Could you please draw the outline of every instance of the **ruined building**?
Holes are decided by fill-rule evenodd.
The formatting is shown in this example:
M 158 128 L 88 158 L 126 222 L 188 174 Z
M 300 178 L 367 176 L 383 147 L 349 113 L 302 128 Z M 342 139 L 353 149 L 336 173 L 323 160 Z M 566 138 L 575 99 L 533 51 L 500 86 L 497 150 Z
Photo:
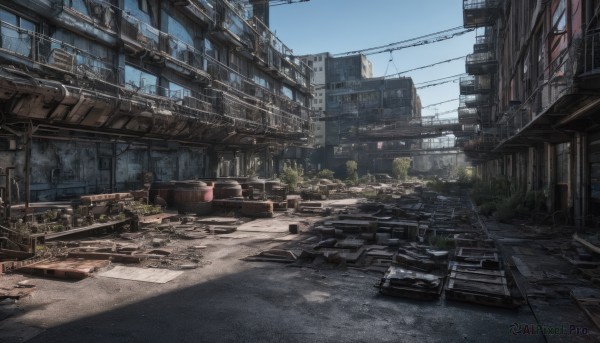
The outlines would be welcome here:
M 318 152 L 322 162 L 322 167 L 334 170 L 337 175 L 345 175 L 345 161 L 354 160 L 358 162 L 359 174 L 391 171 L 391 161 L 399 156 L 398 151 L 406 151 L 419 146 L 420 140 L 412 140 L 421 135 L 420 129 L 412 129 L 408 132 L 402 132 L 411 123 L 420 125 L 421 104 L 412 79 L 404 77 L 390 78 L 372 78 L 372 63 L 362 54 L 339 57 L 334 57 L 326 53 L 304 57 L 306 61 L 312 66 L 316 80 L 323 80 L 322 84 L 315 83 L 315 99 L 319 103 L 313 103 L 313 108 L 319 111 L 324 110 L 320 118 L 315 119 L 315 135 L 320 141 Z
M 539 191 L 545 195 L 548 212 L 562 211 L 578 226 L 585 224 L 600 213 L 600 0 L 503 1 L 497 0 L 463 0 L 464 26 L 476 28 L 478 33 L 474 51 L 466 58 L 466 71 L 473 76 L 461 80 L 462 106 L 459 110 L 459 118 L 464 122 L 479 123 L 480 134 L 462 142 L 464 149 L 477 165 L 477 174 L 487 182 L 499 179 L 507 180 L 513 190 Z
M 34 200 L 53 200 L 79 194 L 134 189 L 151 180 L 163 181 L 254 174 L 269 177 L 278 170 L 278 157 L 290 148 L 306 146 L 310 138 L 310 70 L 269 30 L 268 25 L 252 14 L 253 10 L 268 22 L 268 4 L 258 1 L 209 0 L 6 0 L 0 3 L 0 167 L 11 172 L 12 201 Z

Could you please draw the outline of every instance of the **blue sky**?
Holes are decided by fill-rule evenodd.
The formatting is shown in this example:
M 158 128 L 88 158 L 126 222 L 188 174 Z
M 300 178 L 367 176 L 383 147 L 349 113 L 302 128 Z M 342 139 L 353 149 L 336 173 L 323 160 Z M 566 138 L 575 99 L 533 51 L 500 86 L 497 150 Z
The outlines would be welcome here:
M 311 0 L 306 2 L 271 7 L 270 26 L 280 39 L 298 55 L 327 52 L 332 54 L 389 44 L 460 26 L 463 24 L 462 0 Z M 475 32 L 470 32 L 459 37 L 427 45 L 409 48 L 393 52 L 393 64 L 389 62 L 390 52 L 368 56 L 373 65 L 373 73 L 375 77 L 388 75 L 403 71 L 457 57 L 471 53 L 475 42 Z M 463 59 L 408 73 L 402 75 L 412 77 L 415 83 L 419 83 L 454 75 L 464 73 L 464 59 Z M 424 106 L 456 98 L 460 95 L 458 82 L 417 90 Z M 458 100 L 422 110 L 424 116 L 458 108 Z M 439 116 L 443 118 L 456 118 L 456 112 Z

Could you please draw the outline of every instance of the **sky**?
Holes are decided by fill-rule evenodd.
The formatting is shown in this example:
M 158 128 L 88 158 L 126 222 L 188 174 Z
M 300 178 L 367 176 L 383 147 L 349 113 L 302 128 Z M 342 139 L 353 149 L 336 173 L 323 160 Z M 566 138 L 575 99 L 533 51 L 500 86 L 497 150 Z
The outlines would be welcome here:
M 297 55 L 301 55 L 328 52 L 334 54 L 374 47 L 402 41 L 460 26 L 463 26 L 462 0 L 308 0 L 310 1 L 270 7 L 270 28 Z M 444 41 L 400 50 L 367 56 L 372 63 L 374 77 L 384 76 L 462 56 L 472 53 L 475 40 L 475 32 L 469 32 L 463 35 Z M 465 73 L 464 58 L 455 61 L 441 64 L 429 68 L 413 71 L 401 75 L 411 77 L 416 84 L 455 75 Z M 416 89 L 424 106 L 459 98 L 459 85 L 457 81 L 433 87 Z M 422 116 L 429 116 L 458 108 L 459 100 L 449 102 L 423 109 Z M 457 118 L 457 113 L 439 114 L 442 119 Z

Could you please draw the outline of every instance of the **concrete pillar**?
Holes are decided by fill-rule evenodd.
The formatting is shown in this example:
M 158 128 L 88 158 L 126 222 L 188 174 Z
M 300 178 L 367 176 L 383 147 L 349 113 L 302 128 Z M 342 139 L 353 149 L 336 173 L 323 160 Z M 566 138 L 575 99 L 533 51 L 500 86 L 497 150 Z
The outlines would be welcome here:
M 574 223 L 580 230 L 585 224 L 585 217 L 587 212 L 588 200 L 587 191 L 588 193 L 588 177 L 589 179 L 587 164 L 588 166 L 587 155 L 587 135 L 583 133 L 576 133 L 575 138 L 575 145 L 573 150 L 574 165 L 573 172 L 574 174 L 572 179 L 573 185 L 573 191 Z
M 551 213 L 554 211 L 556 207 L 555 195 L 556 187 L 556 176 L 555 145 L 547 143 L 545 143 L 546 161 L 546 170 L 547 180 L 545 190 L 545 194 L 547 198 L 547 206 Z

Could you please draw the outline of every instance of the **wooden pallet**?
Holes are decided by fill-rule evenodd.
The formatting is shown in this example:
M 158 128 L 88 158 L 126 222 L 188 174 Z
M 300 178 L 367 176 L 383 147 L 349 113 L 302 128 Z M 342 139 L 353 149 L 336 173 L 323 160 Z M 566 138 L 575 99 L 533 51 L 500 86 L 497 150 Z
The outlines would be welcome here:
M 496 270 L 489 270 L 453 265 L 451 269 L 446 288 L 445 294 L 448 299 L 469 302 L 486 305 L 513 308 L 515 305 L 508 288 L 504 271 Z
M 18 269 L 20 271 L 37 275 L 70 279 L 83 279 L 89 276 L 89 274 L 97 270 L 110 264 L 110 261 L 104 260 L 83 260 L 71 258 L 66 259 L 60 259 L 52 261 L 45 261 L 32 264 Z

